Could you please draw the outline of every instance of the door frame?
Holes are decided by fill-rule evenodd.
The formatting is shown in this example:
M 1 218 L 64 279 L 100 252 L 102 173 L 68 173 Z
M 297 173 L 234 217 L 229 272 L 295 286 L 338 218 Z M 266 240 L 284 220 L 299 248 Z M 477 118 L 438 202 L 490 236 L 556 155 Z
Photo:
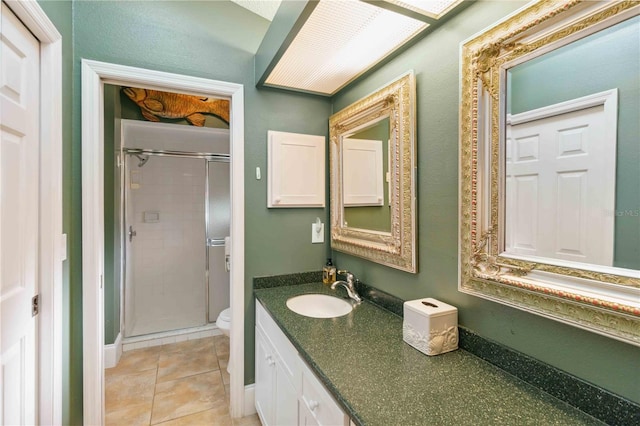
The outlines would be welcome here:
M 232 417 L 241 417 L 244 413 L 244 180 L 244 85 L 83 59 L 81 64 L 82 94 L 82 181 L 83 301 L 83 418 L 85 424 L 104 424 L 104 379 L 103 356 L 104 332 L 104 304 L 103 300 L 104 250 L 103 159 L 104 155 L 103 84 L 143 87 L 157 90 L 227 97 L 231 100 L 230 146 L 231 164 L 231 287 L 232 327 L 230 333 L 230 359 L 243 361 L 231 363 L 231 378 L 230 413 Z
M 62 302 L 63 272 L 62 263 L 66 258 L 66 237 L 63 233 L 62 192 L 62 36 L 36 1 L 10 0 L 4 2 L 40 42 L 40 141 L 41 145 L 40 158 L 40 178 L 39 201 L 41 211 L 46 211 L 47 215 L 41 215 L 39 222 L 40 229 L 39 236 L 40 251 L 39 256 L 39 282 L 40 308 L 37 339 L 39 352 L 37 378 L 37 419 L 40 424 L 61 424 L 63 400 L 62 395 L 62 377 L 63 363 L 62 336 L 63 332 L 62 319 Z

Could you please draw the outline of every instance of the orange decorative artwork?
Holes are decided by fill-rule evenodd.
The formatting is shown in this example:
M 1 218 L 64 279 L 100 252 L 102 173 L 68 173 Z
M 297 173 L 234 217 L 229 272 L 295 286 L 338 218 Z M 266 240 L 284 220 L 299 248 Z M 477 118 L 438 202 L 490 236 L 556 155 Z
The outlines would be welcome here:
M 205 116 L 202 114 L 211 114 L 219 118 L 228 124 L 230 115 L 229 108 L 229 100 L 221 99 L 211 99 L 204 97 L 137 88 L 127 87 L 122 90 L 126 95 L 140 107 L 142 114 L 147 120 L 156 122 L 160 121 L 159 117 L 165 118 L 176 119 L 183 118 L 193 125 L 201 127 L 205 125 Z

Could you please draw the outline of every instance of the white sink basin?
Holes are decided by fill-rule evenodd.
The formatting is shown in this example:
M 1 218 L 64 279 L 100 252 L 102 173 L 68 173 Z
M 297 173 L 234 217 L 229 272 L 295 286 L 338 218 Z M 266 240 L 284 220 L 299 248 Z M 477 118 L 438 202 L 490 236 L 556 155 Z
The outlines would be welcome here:
M 332 296 L 320 294 L 307 294 L 289 298 L 286 303 L 287 307 L 294 312 L 304 316 L 316 318 L 332 318 L 342 316 L 348 314 L 353 309 L 352 304 L 345 300 Z

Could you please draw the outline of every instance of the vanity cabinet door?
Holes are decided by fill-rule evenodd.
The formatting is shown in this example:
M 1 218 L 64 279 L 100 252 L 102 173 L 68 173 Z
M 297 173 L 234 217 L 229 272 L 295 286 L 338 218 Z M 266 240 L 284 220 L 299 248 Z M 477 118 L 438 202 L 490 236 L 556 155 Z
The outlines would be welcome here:
M 299 406 L 299 417 L 298 426 L 320 426 L 313 414 L 309 409 L 306 404 L 302 401 L 300 401 Z
M 284 334 L 259 303 L 256 303 L 256 370 L 255 401 L 256 409 L 264 426 L 283 426 L 296 425 L 298 420 L 298 392 L 295 384 L 295 377 L 299 377 L 298 362 L 298 353 Z
M 256 326 L 255 361 L 255 373 L 256 377 L 255 382 L 255 406 L 258 414 L 264 426 L 274 425 L 274 410 L 275 406 L 274 401 L 274 392 L 276 381 L 276 374 L 275 361 L 272 350 L 266 339 L 260 330 Z
M 301 360 L 302 380 L 301 392 L 299 398 L 300 424 L 305 425 L 334 426 L 349 426 L 349 419 L 337 403 L 311 370 Z
M 276 363 L 276 377 L 275 400 L 275 425 L 297 425 L 298 411 L 297 390 L 290 382 L 285 374 L 280 363 Z

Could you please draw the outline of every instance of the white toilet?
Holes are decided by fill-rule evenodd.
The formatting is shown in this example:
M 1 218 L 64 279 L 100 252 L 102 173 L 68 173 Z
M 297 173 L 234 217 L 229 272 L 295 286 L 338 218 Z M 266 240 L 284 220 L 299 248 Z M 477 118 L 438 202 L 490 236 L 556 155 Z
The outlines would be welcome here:
M 227 308 L 222 311 L 219 315 L 216 321 L 216 325 L 218 328 L 224 335 L 229 336 L 230 332 L 231 320 L 231 308 Z M 230 358 L 227 367 L 227 372 L 231 374 L 230 368 L 231 360 Z
M 231 308 L 227 308 L 222 311 L 219 315 L 216 321 L 216 325 L 224 335 L 229 336 L 231 323 Z

